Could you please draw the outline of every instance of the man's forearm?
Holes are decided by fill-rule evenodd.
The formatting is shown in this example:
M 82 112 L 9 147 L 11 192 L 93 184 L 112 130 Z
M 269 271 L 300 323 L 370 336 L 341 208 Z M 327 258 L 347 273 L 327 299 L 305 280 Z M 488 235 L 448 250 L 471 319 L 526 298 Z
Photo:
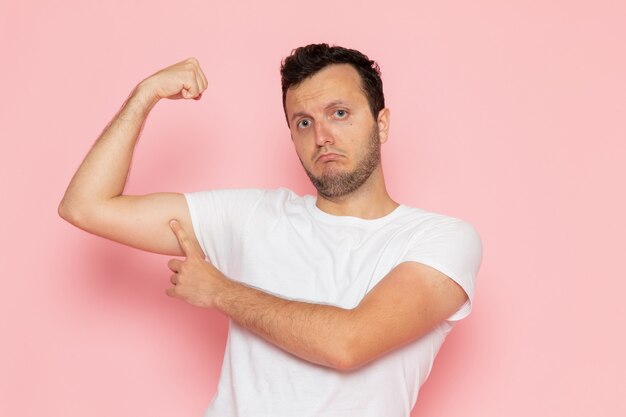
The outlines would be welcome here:
M 351 368 L 350 345 L 351 336 L 354 330 L 353 311 L 333 306 L 308 303 L 284 299 L 225 278 L 215 299 L 215 307 L 244 327 L 254 332 L 272 343 L 289 352 L 308 361 L 339 369 Z
M 82 217 L 86 213 L 91 214 L 96 207 L 104 207 L 100 204 L 122 194 L 126 182 L 135 145 L 143 124 L 154 105 L 162 98 L 177 99 L 199 99 L 206 88 L 207 82 L 196 58 L 191 58 L 163 69 L 142 81 L 134 90 L 117 115 L 105 129 L 88 154 L 72 179 L 59 208 L 60 215 L 76 224 L 76 217 Z
M 59 209 L 63 217 L 71 217 L 73 212 L 87 209 L 87 205 L 112 198 L 122 193 L 126 182 L 135 145 L 143 124 L 148 114 L 157 101 L 149 92 L 138 87 L 133 92 L 124 104 L 119 112 L 104 130 L 87 155 L 72 179 L 69 185 Z
M 217 308 L 236 322 L 281 348 L 303 359 L 319 364 L 343 370 L 355 369 L 400 346 L 424 335 L 460 308 L 467 299 L 465 292 L 456 282 L 434 268 L 414 262 L 403 262 L 391 271 L 352 309 L 345 309 L 333 306 L 295 301 L 284 299 L 231 280 L 204 258 L 203 252 L 189 237 L 177 221 L 173 220 L 170 225 L 185 256 L 186 260 L 172 259 L 167 264 L 173 274 L 170 279 L 173 287 L 166 289 L 167 294 L 197 306 Z

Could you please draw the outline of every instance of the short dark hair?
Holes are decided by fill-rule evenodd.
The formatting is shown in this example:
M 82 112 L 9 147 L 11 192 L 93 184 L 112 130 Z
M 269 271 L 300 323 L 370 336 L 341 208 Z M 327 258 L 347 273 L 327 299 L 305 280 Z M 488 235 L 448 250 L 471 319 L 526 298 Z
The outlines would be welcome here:
M 382 81 L 380 69 L 378 64 L 359 51 L 338 46 L 333 46 L 324 43 L 320 44 L 312 44 L 292 50 L 291 54 L 282 61 L 280 70 L 281 76 L 283 108 L 287 119 L 286 104 L 286 95 L 289 88 L 296 87 L 305 80 L 311 77 L 324 68 L 333 64 L 349 64 L 357 71 L 361 79 L 361 88 L 367 99 L 372 115 L 376 118 L 379 112 L 385 107 Z

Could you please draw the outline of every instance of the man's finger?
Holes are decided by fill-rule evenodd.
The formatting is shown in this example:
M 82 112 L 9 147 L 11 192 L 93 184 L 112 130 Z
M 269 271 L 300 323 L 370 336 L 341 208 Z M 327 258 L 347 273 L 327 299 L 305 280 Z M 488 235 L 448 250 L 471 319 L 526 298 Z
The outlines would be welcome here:
M 176 272 L 176 273 L 180 271 L 180 267 L 182 263 L 182 261 L 178 259 L 170 259 L 168 262 L 168 267 L 171 271 Z
M 195 257 L 196 258 L 204 259 L 204 256 L 200 250 L 193 243 L 189 238 L 185 231 L 177 220 L 172 219 L 169 224 L 177 239 L 182 250 L 187 258 Z
M 170 281 L 174 286 L 178 285 L 179 279 L 179 278 L 178 274 L 174 274 L 170 277 Z

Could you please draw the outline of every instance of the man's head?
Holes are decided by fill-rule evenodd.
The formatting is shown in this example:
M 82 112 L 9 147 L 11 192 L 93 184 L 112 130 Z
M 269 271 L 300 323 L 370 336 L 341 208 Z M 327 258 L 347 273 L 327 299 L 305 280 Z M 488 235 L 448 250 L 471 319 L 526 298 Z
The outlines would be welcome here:
M 281 71 L 283 83 L 283 96 L 285 113 L 297 154 L 306 172 L 320 195 L 328 199 L 342 198 L 360 189 L 366 184 L 383 184 L 380 166 L 380 146 L 387 138 L 389 119 L 389 110 L 385 108 L 382 93 L 382 83 L 377 65 L 359 52 L 343 48 L 324 45 L 310 45 L 295 50 L 290 57 L 286 58 Z
M 291 54 L 283 60 L 281 67 L 281 76 L 283 107 L 287 117 L 286 100 L 287 91 L 291 88 L 295 88 L 301 83 L 329 65 L 336 64 L 349 64 L 359 73 L 361 84 L 361 88 L 366 97 L 374 119 L 385 106 L 382 81 L 379 67 L 377 63 L 358 51 L 337 46 L 330 46 L 326 44 L 311 44 L 293 50 Z

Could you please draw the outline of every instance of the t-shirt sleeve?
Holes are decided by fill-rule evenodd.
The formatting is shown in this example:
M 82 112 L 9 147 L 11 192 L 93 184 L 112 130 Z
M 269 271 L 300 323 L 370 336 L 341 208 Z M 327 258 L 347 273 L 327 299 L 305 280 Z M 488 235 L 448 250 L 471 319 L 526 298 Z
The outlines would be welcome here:
M 256 206 L 264 194 L 264 190 L 250 189 L 226 189 L 189 193 L 185 193 L 189 211 L 195 235 L 207 258 L 215 265 L 224 272 L 229 269 L 228 260 L 233 259 L 232 254 L 240 247 L 242 238 L 248 221 Z
M 467 294 L 468 299 L 460 309 L 446 320 L 450 321 L 458 321 L 469 315 L 474 297 L 475 283 L 476 276 L 479 269 L 482 257 L 482 246 L 480 237 L 472 225 L 461 220 L 452 218 L 446 218 L 436 222 L 425 230 L 417 234 L 402 261 L 413 261 L 427 265 L 439 271 L 458 283 Z

